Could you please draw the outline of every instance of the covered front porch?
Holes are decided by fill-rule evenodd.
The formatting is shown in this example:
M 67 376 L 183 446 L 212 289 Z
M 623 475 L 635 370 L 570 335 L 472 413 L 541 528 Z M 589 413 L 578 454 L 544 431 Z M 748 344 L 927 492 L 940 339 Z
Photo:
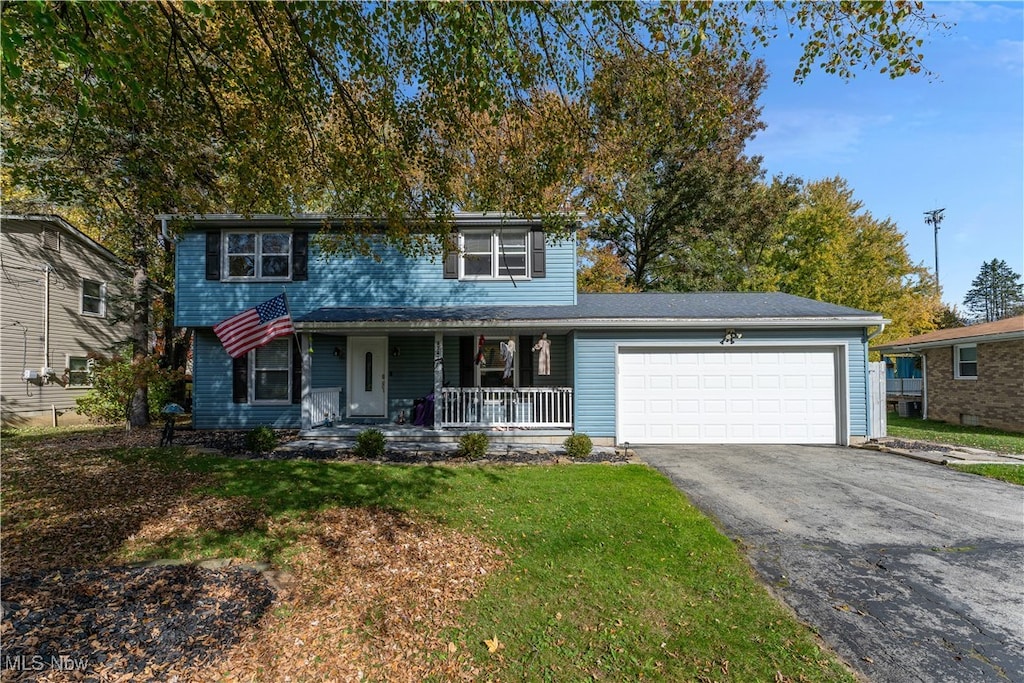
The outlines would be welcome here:
M 485 432 L 497 437 L 528 432 L 532 441 L 546 433 L 558 439 L 572 432 L 574 421 L 574 398 L 569 361 L 571 341 L 568 335 L 491 329 L 433 331 L 427 334 L 418 330 L 365 331 L 361 330 L 327 330 L 300 334 L 303 349 L 301 429 L 307 434 L 347 436 L 372 426 L 404 438 L 440 438 L 471 431 Z

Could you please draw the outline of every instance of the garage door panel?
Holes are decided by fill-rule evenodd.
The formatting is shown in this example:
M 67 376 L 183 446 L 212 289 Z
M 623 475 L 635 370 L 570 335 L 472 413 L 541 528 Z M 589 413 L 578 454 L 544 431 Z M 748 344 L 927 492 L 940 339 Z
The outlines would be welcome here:
M 668 350 L 623 351 L 619 355 L 618 399 L 620 439 L 640 443 L 837 443 L 836 357 L 834 350 L 809 350 L 714 351 Z

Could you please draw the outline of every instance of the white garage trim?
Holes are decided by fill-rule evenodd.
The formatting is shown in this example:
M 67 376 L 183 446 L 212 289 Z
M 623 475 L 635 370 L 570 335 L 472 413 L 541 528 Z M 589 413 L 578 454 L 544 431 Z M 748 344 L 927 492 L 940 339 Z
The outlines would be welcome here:
M 849 411 L 848 350 L 846 344 L 771 342 L 732 346 L 708 345 L 706 341 L 693 343 L 620 343 L 615 346 L 615 420 L 616 442 L 647 443 L 826 443 L 847 445 L 849 441 Z M 788 372 L 782 367 L 759 375 L 755 369 L 773 364 L 799 363 L 805 372 L 791 376 L 804 378 L 818 390 L 808 390 L 817 405 L 799 401 L 806 395 L 797 382 L 787 383 Z M 729 410 L 745 410 L 751 421 L 704 422 L 705 414 L 725 414 Z M 705 384 L 703 376 L 706 367 L 722 368 L 723 375 L 713 375 L 713 384 Z M 827 405 L 834 411 L 830 418 L 814 420 L 826 413 L 817 412 Z M 655 416 L 659 410 L 670 418 L 659 421 Z M 762 413 L 759 396 L 764 394 L 766 410 Z M 788 400 L 789 410 L 772 406 L 771 399 L 783 407 Z M 686 397 L 686 387 L 693 387 L 697 392 Z M 666 375 L 657 374 L 659 365 L 665 368 Z M 785 422 L 787 414 L 795 419 L 790 425 Z M 631 413 L 642 421 L 631 423 Z M 772 378 L 782 378 L 782 382 L 772 382 Z

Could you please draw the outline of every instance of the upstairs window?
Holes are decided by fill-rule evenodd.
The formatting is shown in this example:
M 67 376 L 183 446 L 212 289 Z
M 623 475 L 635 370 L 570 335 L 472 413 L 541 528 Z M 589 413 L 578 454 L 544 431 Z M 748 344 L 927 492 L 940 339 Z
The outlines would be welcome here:
M 976 345 L 962 345 L 954 347 L 954 377 L 957 379 L 977 379 L 977 362 L 978 358 Z
M 465 231 L 461 236 L 460 278 L 471 279 L 528 278 L 530 274 L 528 259 L 528 232 L 524 230 L 495 230 L 491 231 Z
M 227 232 L 224 236 L 224 272 L 227 279 L 289 280 L 291 276 L 292 235 L 287 232 Z
M 106 305 L 105 298 L 106 294 L 105 285 L 101 282 L 83 279 L 82 283 L 81 304 L 81 310 L 82 314 L 91 316 L 104 317 Z

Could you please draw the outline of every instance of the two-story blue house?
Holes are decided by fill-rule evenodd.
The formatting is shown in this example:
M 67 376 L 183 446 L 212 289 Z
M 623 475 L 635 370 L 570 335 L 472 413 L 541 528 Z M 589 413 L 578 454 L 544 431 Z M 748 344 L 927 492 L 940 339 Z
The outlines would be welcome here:
M 458 250 L 436 259 L 386 252 L 381 262 L 369 257 L 322 257 L 312 238 L 327 216 L 159 216 L 181 228 L 176 250 L 176 325 L 195 327 L 193 420 L 196 428 L 247 428 L 259 425 L 312 429 L 327 423 L 407 423 L 429 430 L 463 429 L 556 435 L 573 431 L 589 434 L 596 443 L 847 443 L 868 437 L 867 342 L 870 330 L 887 322 L 877 314 L 777 293 L 585 294 L 576 292 L 576 239 L 547 240 L 537 220 L 482 214 L 458 214 L 453 221 Z M 243 357 L 232 360 L 211 330 L 219 322 L 285 291 L 297 334 L 277 339 Z

